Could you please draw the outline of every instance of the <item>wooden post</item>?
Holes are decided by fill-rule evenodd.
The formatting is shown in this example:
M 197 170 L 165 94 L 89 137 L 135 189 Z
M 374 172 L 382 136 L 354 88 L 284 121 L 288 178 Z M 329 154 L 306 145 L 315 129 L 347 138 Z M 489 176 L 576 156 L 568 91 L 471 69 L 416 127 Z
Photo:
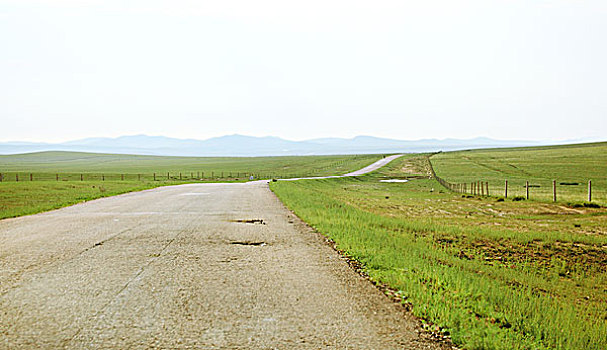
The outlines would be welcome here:
M 16 182 L 20 181 L 19 180 L 18 174 L 15 174 Z
M 153 181 L 156 181 L 156 173 L 153 173 Z
M 105 177 L 103 173 L 102 175 L 102 181 L 106 180 L 105 179 Z
M 214 173 L 212 170 L 211 174 L 211 178 L 214 178 Z
M 197 178 L 200 179 L 200 172 L 197 172 Z
M 591 202 L 592 200 L 592 184 L 590 179 L 588 182 L 588 202 Z
M 30 173 L 30 181 L 33 181 L 33 175 L 34 174 Z
M 56 174 L 56 181 L 59 181 L 59 176 L 60 175 Z
M 170 174 L 171 173 L 167 172 L 167 180 L 170 180 Z
M 486 183 L 485 181 L 486 189 L 486 194 L 487 196 L 491 195 L 489 193 L 489 185 L 488 180 Z
M 225 177 L 224 176 L 224 172 L 222 170 L 221 174 L 221 178 Z
M 505 180 L 505 188 L 504 197 L 507 198 L 508 198 L 508 180 Z
M 526 181 L 526 186 L 525 184 L 526 190 L 526 198 L 528 201 L 529 197 L 529 183 L 530 182 Z
M 204 172 L 201 172 L 201 179 L 204 178 Z
M 80 174 L 80 181 L 83 181 L 83 174 Z
M 138 181 L 142 180 L 141 179 L 141 174 L 138 174 Z
M 480 189 L 481 196 L 484 196 L 485 194 L 484 187 L 484 183 L 481 181 L 479 181 L 480 188 L 481 190 Z
M 0 173 L 0 182 L 4 181 L 3 180 L 3 175 L 4 174 Z
M 193 179 L 194 177 L 193 176 L 193 172 L 191 172 L 191 174 L 190 178 Z
M 556 184 L 556 180 L 553 180 L 553 202 L 556 202 L 557 200 L 557 195 Z
M 121 174 L 121 181 L 124 181 L 124 174 Z
M 179 179 L 182 180 L 182 174 L 180 171 L 179 175 Z

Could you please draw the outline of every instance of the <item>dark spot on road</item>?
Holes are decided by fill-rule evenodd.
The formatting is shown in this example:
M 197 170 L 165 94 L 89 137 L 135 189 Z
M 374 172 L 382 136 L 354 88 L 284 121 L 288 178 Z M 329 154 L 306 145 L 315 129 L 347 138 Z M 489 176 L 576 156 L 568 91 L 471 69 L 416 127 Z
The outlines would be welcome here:
M 250 224 L 259 224 L 263 225 L 267 224 L 262 220 L 264 219 L 240 219 L 238 220 L 229 220 L 232 222 Z
M 265 246 L 266 244 L 265 242 L 261 241 L 233 241 L 229 243 L 233 245 L 238 245 L 255 246 Z

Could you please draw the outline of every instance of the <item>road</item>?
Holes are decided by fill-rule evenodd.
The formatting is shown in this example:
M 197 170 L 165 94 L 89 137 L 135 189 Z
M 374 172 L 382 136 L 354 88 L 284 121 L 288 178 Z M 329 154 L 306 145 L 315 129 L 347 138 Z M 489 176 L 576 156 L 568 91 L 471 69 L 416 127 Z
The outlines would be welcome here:
M 386 157 L 366 167 L 356 171 L 343 175 L 344 176 L 357 176 L 365 174 L 376 170 L 386 165 L 390 162 L 398 158 L 403 156 L 403 154 L 396 154 L 398 155 L 394 155 Z
M 315 233 L 288 211 L 272 193 L 265 182 L 233 184 L 196 184 L 165 187 L 101 199 L 41 214 L 0 221 L 0 348 L 115 348 L 290 349 L 435 349 L 439 346 L 425 338 L 412 317 L 349 267 L 341 257 Z

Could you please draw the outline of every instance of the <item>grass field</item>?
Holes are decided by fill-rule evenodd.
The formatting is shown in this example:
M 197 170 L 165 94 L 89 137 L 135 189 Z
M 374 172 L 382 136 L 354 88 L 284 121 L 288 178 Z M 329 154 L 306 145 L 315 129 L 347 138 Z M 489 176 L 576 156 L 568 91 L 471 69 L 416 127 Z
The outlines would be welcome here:
M 279 157 L 172 157 L 62 152 L 41 152 L 18 155 L 0 155 L 0 173 L 4 174 L 4 181 L 15 181 L 17 173 L 21 181 L 28 181 L 32 172 L 34 180 L 55 180 L 57 175 L 60 179 L 79 180 L 82 173 L 85 180 L 101 180 L 102 173 L 106 179 L 120 180 L 123 173 L 126 180 L 152 180 L 155 172 L 158 179 L 167 179 L 168 172 L 171 179 L 178 180 L 180 172 L 183 178 L 214 178 L 246 178 L 245 174 L 253 174 L 262 178 L 336 175 L 359 169 L 379 159 L 380 155 L 299 156 Z
M 94 199 L 135 191 L 143 190 L 166 185 L 174 185 L 179 183 L 174 181 L 143 181 L 139 182 L 127 181 L 72 181 L 68 182 L 40 181 L 32 182 L 6 182 L 0 183 L 0 219 L 21 216 L 59 208 Z
M 424 157 L 411 155 L 365 177 L 271 183 L 271 188 L 288 207 L 317 230 L 335 241 L 338 248 L 361 263 L 370 278 L 391 288 L 388 294 L 403 301 L 431 328 L 451 337 L 454 343 L 468 349 L 607 349 L 607 210 L 603 208 L 573 208 L 557 203 L 534 201 L 499 201 L 493 197 L 470 197 L 448 192 L 432 179 L 415 178 L 406 183 L 380 183 L 383 178 L 404 178 L 426 173 Z M 521 160 L 514 164 L 532 174 L 560 175 L 557 169 L 548 163 L 545 170 L 535 170 Z M 443 161 L 436 172 L 452 174 L 465 173 L 457 162 Z M 577 178 L 601 175 L 594 166 L 578 168 Z M 598 150 L 589 147 L 590 159 L 604 157 Z M 452 160 L 451 154 L 441 154 L 439 159 Z M 585 152 L 573 147 L 580 157 Z
M 491 195 L 504 195 L 505 180 L 509 181 L 509 196 L 525 196 L 525 180 L 530 182 L 530 198 L 540 200 L 552 200 L 552 181 L 557 180 L 557 200 L 563 201 L 578 202 L 587 200 L 587 188 L 588 180 L 592 180 L 593 190 L 592 196 L 594 201 L 607 205 L 607 143 L 598 143 L 562 146 L 501 149 L 478 150 L 442 153 L 432 156 L 431 160 L 437 175 L 452 183 L 468 183 L 479 180 L 489 182 Z
M 62 152 L 43 152 L 19 155 L 0 156 L 0 172 L 4 177 L 0 185 L 0 219 L 30 214 L 71 205 L 80 202 L 127 192 L 194 181 L 247 181 L 249 173 L 261 178 L 314 176 L 342 174 L 359 169 L 382 157 L 377 155 L 343 156 L 278 157 L 234 158 L 159 157 Z M 156 182 L 153 177 L 153 172 L 157 173 Z M 21 180 L 16 181 L 16 175 Z

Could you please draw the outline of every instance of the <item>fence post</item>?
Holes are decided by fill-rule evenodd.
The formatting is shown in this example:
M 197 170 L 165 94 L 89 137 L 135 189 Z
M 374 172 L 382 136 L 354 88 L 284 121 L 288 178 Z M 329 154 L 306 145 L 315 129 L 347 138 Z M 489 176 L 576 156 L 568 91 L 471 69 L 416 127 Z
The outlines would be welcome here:
M 504 197 L 507 198 L 508 198 L 508 180 L 505 180 L 505 188 Z
M 138 174 L 138 181 L 142 180 L 141 179 L 141 174 Z
M 481 190 L 481 196 L 485 196 L 484 185 L 484 184 L 481 180 L 479 183 Z
M 59 176 L 60 175 L 56 174 L 56 181 L 59 181 Z
M 491 195 L 489 193 L 489 185 L 488 181 L 485 183 L 486 187 L 486 194 L 487 196 Z
M 588 202 L 591 202 L 592 198 L 592 187 L 591 180 L 589 180 L 588 183 Z
M 525 184 L 526 190 L 526 198 L 528 201 L 529 197 L 529 183 L 530 182 L 526 181 L 526 186 Z
M 182 180 L 182 174 L 180 171 L 179 175 L 179 179 Z
M 83 174 L 80 174 L 80 181 L 83 181 Z
M 153 181 L 156 181 L 156 173 L 153 173 Z
M 221 174 L 221 178 L 225 177 L 224 176 L 224 172 L 222 170 Z
M 30 173 L 30 181 L 33 181 L 33 175 L 34 174 Z
M 191 174 L 190 178 L 193 179 L 194 177 L 193 176 L 193 172 L 191 172 Z
M 15 174 L 16 182 L 20 181 L 19 180 L 18 174 Z
M 105 177 L 103 173 L 102 175 L 102 181 L 106 180 L 105 179 Z
M 204 178 L 204 172 L 201 172 L 201 179 Z
M 556 180 L 553 180 L 553 202 L 556 202 L 557 200 L 557 195 L 556 184 Z
M 124 174 L 121 174 L 121 181 L 124 181 Z

